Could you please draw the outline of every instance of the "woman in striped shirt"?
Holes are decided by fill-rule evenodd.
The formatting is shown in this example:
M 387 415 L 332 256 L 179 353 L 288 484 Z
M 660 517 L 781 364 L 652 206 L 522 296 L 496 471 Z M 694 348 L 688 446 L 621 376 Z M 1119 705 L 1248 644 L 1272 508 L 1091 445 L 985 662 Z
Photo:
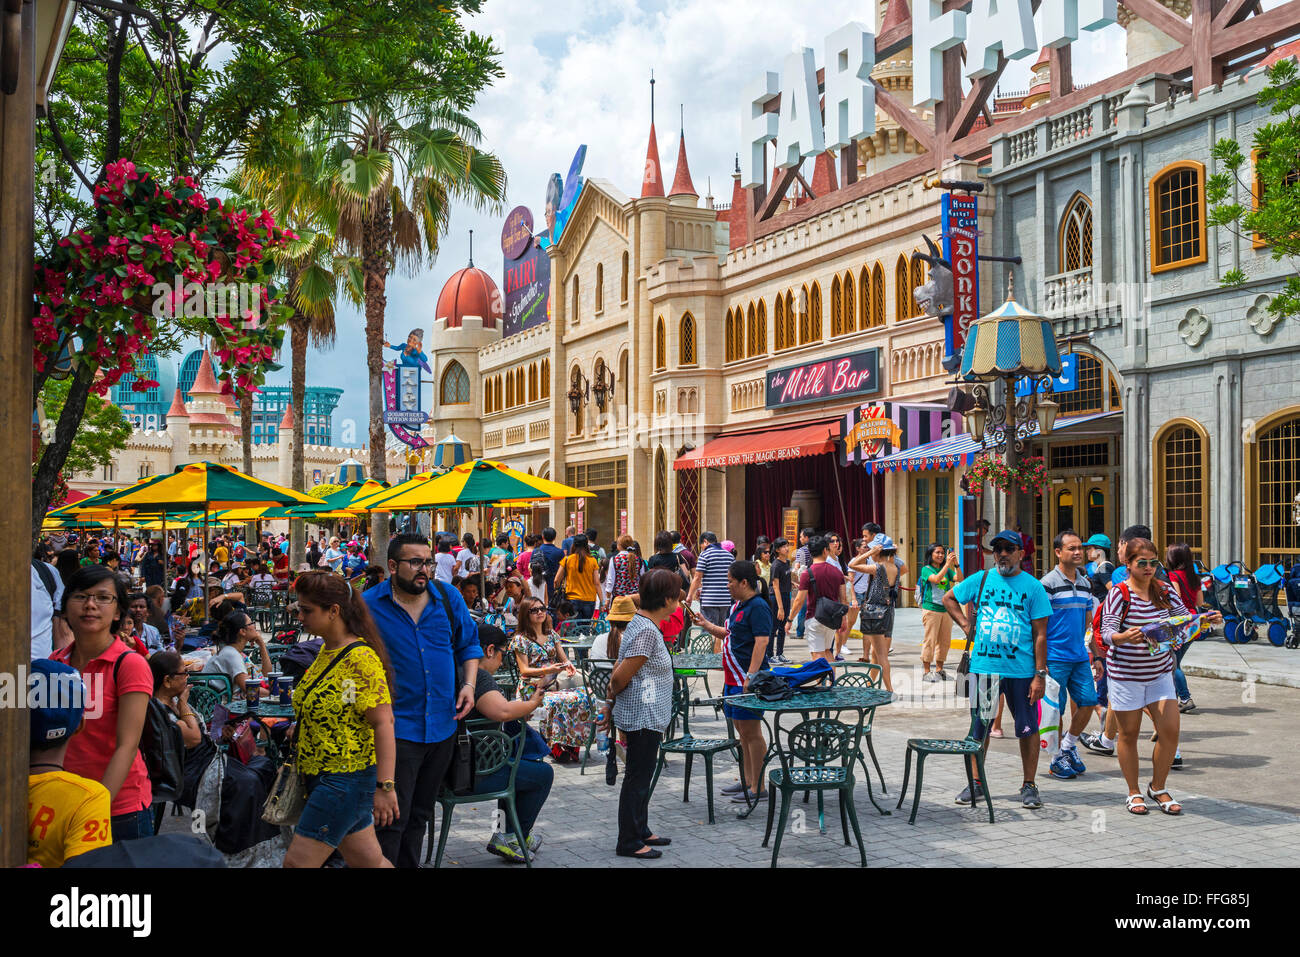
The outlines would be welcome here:
M 1155 579 L 1159 564 L 1153 542 L 1141 538 L 1129 541 L 1125 557 L 1130 579 L 1110 589 L 1102 607 L 1101 636 L 1107 646 L 1106 667 L 1110 705 L 1118 721 L 1119 735 L 1116 753 L 1129 790 L 1128 811 L 1138 815 L 1149 813 L 1138 784 L 1137 742 L 1143 709 L 1151 716 L 1158 736 L 1154 751 L 1152 778 L 1146 792 L 1165 814 L 1178 815 L 1182 809 L 1164 786 L 1178 745 L 1180 715 L 1173 678 L 1174 654 L 1168 651 L 1152 655 L 1140 628 L 1189 613 L 1177 590 Z

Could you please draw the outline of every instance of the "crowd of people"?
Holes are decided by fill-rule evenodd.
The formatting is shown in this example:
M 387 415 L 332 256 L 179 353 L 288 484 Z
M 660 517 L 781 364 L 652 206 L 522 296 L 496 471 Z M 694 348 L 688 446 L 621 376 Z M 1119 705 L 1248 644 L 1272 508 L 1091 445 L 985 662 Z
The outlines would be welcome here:
M 51 706 L 32 718 L 32 861 L 48 866 L 107 843 L 153 835 L 165 801 L 191 801 L 216 751 L 241 752 L 230 716 L 204 723 L 188 704 L 193 675 L 224 675 L 237 695 L 269 692 L 261 677 L 273 671 L 266 638 L 247 609 L 258 590 L 285 590 L 314 656 L 295 686 L 293 727 L 264 727 L 231 775 L 246 804 L 225 846 L 266 836 L 259 807 L 276 774 L 265 747 L 290 745 L 308 796 L 284 858 L 285 866 L 417 866 L 430 819 L 455 756 L 458 727 L 468 717 L 503 723 L 521 744 L 515 780 L 518 826 L 492 835 L 488 852 L 518 862 L 542 846 L 533 827 L 553 785 L 552 763 L 574 762 L 596 728 L 609 732 L 624 761 L 615 853 L 654 860 L 671 841 L 648 826 L 649 787 L 672 708 L 672 649 L 685 629 L 697 625 L 723 656 L 724 704 L 749 767 L 761 767 L 767 748 L 759 713 L 727 699 L 745 695 L 758 673 L 788 663 L 787 638 L 804 639 L 809 657 L 842 662 L 854 635 L 891 692 L 890 652 L 899 593 L 915 587 L 922 620 L 921 681 L 945 682 L 954 624 L 968 637 L 974 731 L 987 744 L 1009 709 L 1023 762 L 1022 805 L 1038 808 L 1039 707 L 1049 675 L 1060 689 L 1061 732 L 1048 774 L 1066 781 L 1086 771 L 1077 749 L 1118 758 L 1130 813 L 1180 813 L 1166 776 L 1180 765 L 1179 714 L 1195 707 L 1180 667 L 1187 645 L 1152 652 L 1144 627 L 1198 610 L 1200 582 L 1187 545 L 1173 545 L 1161 564 L 1146 527 L 1125 529 L 1112 562 L 1109 538 L 1061 532 L 1052 543 L 1056 564 L 1039 580 L 1028 569 L 1029 539 L 1016 528 L 978 539 L 975 567 L 963 575 L 955 549 L 933 542 L 918 556 L 916 578 L 883 527 L 869 522 L 846 548 L 839 534 L 802 528 L 797 542 L 760 537 L 750 559 L 708 530 L 691 544 L 669 529 L 656 534 L 649 556 L 626 534 L 601 549 L 595 531 L 545 529 L 522 538 L 400 534 L 391 538 L 384 565 L 371 564 L 365 536 L 309 540 L 306 563 L 289 570 L 286 539 L 267 536 L 255 546 L 219 535 L 205 557 L 197 540 L 45 540 L 33 555 L 32 679 L 85 689 L 95 707 Z M 611 669 L 608 699 L 595 700 L 560 639 L 565 621 L 607 620 L 589 655 Z M 184 781 L 160 781 L 151 707 L 164 716 L 184 754 Z M 1154 722 L 1156 747 L 1145 795 L 1139 786 L 1137 741 L 1144 712 Z M 725 787 L 736 803 L 752 804 L 766 795 L 762 779 Z M 971 805 L 985 796 L 972 760 L 973 782 L 956 800 Z M 495 676 L 507 662 L 518 684 L 502 689 Z M 476 785 L 485 794 L 502 785 L 491 778 Z

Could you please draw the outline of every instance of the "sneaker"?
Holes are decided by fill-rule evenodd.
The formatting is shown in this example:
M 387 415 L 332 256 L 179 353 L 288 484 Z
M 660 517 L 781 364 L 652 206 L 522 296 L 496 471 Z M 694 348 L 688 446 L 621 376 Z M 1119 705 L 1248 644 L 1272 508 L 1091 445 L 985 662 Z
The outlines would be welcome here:
M 1049 775 L 1067 780 L 1077 777 L 1077 773 L 1072 766 L 1067 756 L 1063 753 L 1058 753 L 1049 766 Z
M 937 673 L 932 672 L 928 672 L 923 676 L 922 681 L 926 683 L 933 683 L 940 680 Z
M 535 832 L 529 835 L 526 840 L 526 844 L 528 849 L 531 854 L 535 855 L 543 844 L 543 837 L 539 834 Z
M 1062 749 L 1061 754 L 1065 757 L 1076 774 L 1082 774 L 1086 771 L 1086 767 L 1077 754 L 1077 748 L 1072 746 L 1068 748 Z
M 833 659 L 837 662 L 842 662 L 846 659 L 840 654 L 836 654 Z
M 1022 801 L 1022 806 L 1027 809 L 1037 809 L 1042 807 L 1042 802 L 1040 798 L 1038 790 L 1035 784 L 1031 782 L 1023 783 L 1020 793 Z
M 1190 696 L 1179 701 L 1179 709 L 1180 713 L 1186 713 L 1192 711 L 1196 706 L 1194 701 Z
M 1102 744 L 1100 736 L 1094 733 L 1084 732 L 1079 737 L 1079 741 L 1085 748 L 1094 753 L 1108 756 L 1112 756 L 1116 753 L 1114 747 L 1107 747 Z
M 766 799 L 766 791 L 760 795 L 756 794 L 752 791 L 738 791 L 731 799 L 731 803 L 744 804 L 755 804 L 762 798 Z
M 955 803 L 966 805 L 972 805 L 977 801 L 984 797 L 984 790 L 980 781 L 975 781 L 975 792 L 972 798 L 971 788 L 968 786 L 956 797 Z
M 952 680 L 945 670 L 941 669 L 935 672 L 937 680 L 944 681 Z
M 721 789 L 721 794 L 731 795 L 740 793 L 744 788 L 744 784 L 738 781 Z
M 1175 756 L 1171 765 L 1171 769 L 1181 770 L 1184 768 L 1183 763 L 1183 757 L 1179 754 Z
M 499 834 L 494 833 L 487 846 L 487 851 L 512 863 L 525 863 L 525 857 L 517 842 L 514 838 L 508 841 Z

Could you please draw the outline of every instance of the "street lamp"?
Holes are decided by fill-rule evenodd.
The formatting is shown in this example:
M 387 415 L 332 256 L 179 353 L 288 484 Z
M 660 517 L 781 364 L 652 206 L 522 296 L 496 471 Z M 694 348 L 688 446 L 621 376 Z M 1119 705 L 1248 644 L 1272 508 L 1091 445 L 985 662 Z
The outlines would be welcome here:
M 580 370 L 575 369 L 571 381 L 571 387 L 567 393 L 571 411 L 576 416 L 580 414 L 582 403 L 590 399 L 590 384 Z
M 591 387 L 591 391 L 595 399 L 599 412 L 605 412 L 609 399 L 613 394 L 614 388 L 614 373 L 601 363 L 597 367 L 595 383 Z

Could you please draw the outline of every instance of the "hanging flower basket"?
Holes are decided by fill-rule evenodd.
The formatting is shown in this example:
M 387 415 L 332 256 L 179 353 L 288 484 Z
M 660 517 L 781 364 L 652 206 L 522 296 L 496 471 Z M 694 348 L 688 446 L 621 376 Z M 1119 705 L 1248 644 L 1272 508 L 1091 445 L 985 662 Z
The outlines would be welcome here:
M 1005 461 L 992 455 L 984 455 L 977 458 L 965 475 L 972 494 L 980 495 L 986 485 L 1010 495 L 1021 493 L 1040 495 L 1049 483 L 1045 462 L 1042 457 L 1029 457 L 1024 459 L 1014 468 L 1008 467 Z

